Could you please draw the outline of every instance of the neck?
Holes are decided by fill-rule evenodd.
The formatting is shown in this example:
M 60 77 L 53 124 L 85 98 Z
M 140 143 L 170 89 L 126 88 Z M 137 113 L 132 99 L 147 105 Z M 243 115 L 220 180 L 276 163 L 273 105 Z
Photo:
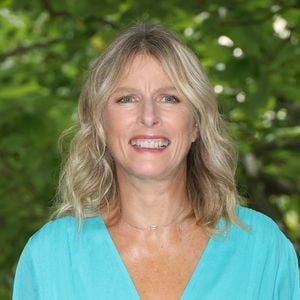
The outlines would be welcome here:
M 125 223 L 133 228 L 140 229 L 148 229 L 154 226 L 161 228 L 174 224 L 179 224 L 182 220 L 191 210 L 190 204 L 188 200 L 186 186 L 186 179 L 185 172 L 179 172 L 171 179 L 159 180 L 133 178 L 121 172 L 117 172 L 118 183 L 119 187 L 119 196 L 121 215 L 121 219 Z

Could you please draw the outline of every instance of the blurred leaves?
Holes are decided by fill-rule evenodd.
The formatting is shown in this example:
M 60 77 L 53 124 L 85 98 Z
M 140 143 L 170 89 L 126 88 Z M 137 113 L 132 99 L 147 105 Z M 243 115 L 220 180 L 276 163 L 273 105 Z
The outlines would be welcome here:
M 46 222 L 51 204 L 56 191 L 60 160 L 57 141 L 62 131 L 73 123 L 78 98 L 90 61 L 94 60 L 120 30 L 137 21 L 147 21 L 162 24 L 172 30 L 193 49 L 200 59 L 214 86 L 220 105 L 221 113 L 228 122 L 230 131 L 240 152 L 240 157 L 237 177 L 240 194 L 248 199 L 248 205 L 267 214 L 276 220 L 291 239 L 299 252 L 300 244 L 300 124 L 300 87 L 300 3 L 295 0 L 282 1 L 278 0 L 267 1 L 255 0 L 190 1 L 168 0 L 157 2 L 125 0 L 84 1 L 64 0 L 3 0 L 0 5 L 0 192 L 1 199 L 0 220 L 0 237 L 2 248 L 0 259 L 0 299 L 9 299 L 15 266 L 20 252 L 29 236 Z

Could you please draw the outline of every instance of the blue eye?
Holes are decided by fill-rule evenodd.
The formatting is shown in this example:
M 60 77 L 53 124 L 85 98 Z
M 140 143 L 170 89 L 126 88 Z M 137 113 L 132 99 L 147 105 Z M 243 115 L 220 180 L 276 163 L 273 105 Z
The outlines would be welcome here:
M 127 95 L 128 96 L 124 96 L 117 101 L 120 103 L 132 103 L 134 100 L 133 96 Z
M 169 95 L 167 95 L 163 97 L 163 101 L 166 103 L 178 103 L 179 101 L 175 96 Z

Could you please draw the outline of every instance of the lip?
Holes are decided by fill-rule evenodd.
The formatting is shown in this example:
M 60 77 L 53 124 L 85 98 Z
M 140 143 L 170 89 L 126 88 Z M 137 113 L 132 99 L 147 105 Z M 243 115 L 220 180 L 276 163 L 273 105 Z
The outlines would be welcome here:
M 137 135 L 135 136 L 131 138 L 130 137 L 129 143 L 129 145 L 131 141 L 137 139 L 150 139 L 148 140 L 155 139 L 160 139 L 167 140 L 170 144 L 171 142 L 167 137 L 159 135 Z
M 155 153 L 165 151 L 165 150 L 171 143 L 170 138 L 169 140 L 166 136 L 158 135 L 150 135 L 140 134 L 142 135 L 137 135 L 132 137 L 129 141 L 128 143 L 135 151 L 140 152 L 151 152 Z M 151 140 L 164 140 L 168 141 L 168 146 L 164 148 L 143 148 L 132 146 L 131 142 L 134 140 L 140 140 L 138 139 Z

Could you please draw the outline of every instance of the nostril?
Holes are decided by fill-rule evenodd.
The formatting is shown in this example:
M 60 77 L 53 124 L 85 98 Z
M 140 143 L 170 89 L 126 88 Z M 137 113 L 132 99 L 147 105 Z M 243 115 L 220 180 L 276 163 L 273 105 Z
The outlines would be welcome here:
M 148 104 L 145 100 L 145 103 L 141 106 L 140 119 L 141 123 L 142 123 L 147 126 L 151 126 L 156 125 L 160 122 L 159 113 L 156 106 L 155 105 L 152 101 L 150 102 L 149 100 Z

